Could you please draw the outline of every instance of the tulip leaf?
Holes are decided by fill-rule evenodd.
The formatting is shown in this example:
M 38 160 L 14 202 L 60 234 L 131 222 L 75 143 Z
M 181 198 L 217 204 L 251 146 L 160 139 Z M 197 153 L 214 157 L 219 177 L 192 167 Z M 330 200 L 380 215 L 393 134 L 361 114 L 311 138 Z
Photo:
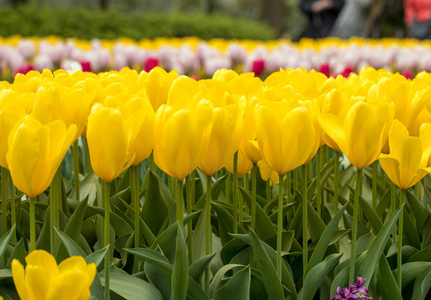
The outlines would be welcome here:
M 55 230 L 60 239 L 65 247 L 70 257 L 71 256 L 80 256 L 85 257 L 87 256 L 85 252 L 74 242 L 72 238 L 69 237 L 69 236 L 58 229 L 55 228 Z
M 423 272 L 428 268 L 431 266 L 431 262 L 425 262 L 421 261 L 423 262 L 409 262 L 402 265 L 402 286 L 403 288 L 410 284 L 412 282 Z M 397 269 L 393 271 L 395 278 L 397 275 Z
M 142 208 L 141 217 L 145 222 L 153 233 L 156 234 L 159 232 L 162 226 L 166 219 L 169 215 L 169 210 L 165 198 L 164 198 L 160 189 L 159 180 L 153 172 L 149 170 L 149 180 L 148 187 L 145 194 L 145 199 L 144 204 Z
M 379 261 L 378 270 L 378 274 L 377 274 L 379 281 L 378 286 L 379 284 L 379 290 L 383 298 L 384 299 L 399 300 L 403 299 L 400 293 L 398 286 L 388 263 L 386 257 L 382 254 Z M 371 278 L 367 278 L 368 282 Z
M 138 299 L 145 300 L 163 300 L 161 293 L 151 284 L 143 280 L 133 276 L 112 272 L 109 274 L 110 290 L 114 292 L 127 300 L 134 300 Z M 104 273 L 101 273 L 101 280 L 103 286 L 104 284 Z
M 0 269 L 0 280 L 2 280 L 8 278 L 12 278 L 12 274 L 11 269 L 7 268 L 9 269 Z
M 81 233 L 81 229 L 84 218 L 87 205 L 87 197 L 85 199 L 79 202 L 79 204 L 75 210 L 67 223 L 66 228 L 65 226 L 64 233 L 67 235 L 77 244 L 80 242 Z M 57 261 L 61 261 L 67 257 L 67 252 L 64 245 L 62 243 L 58 249 L 56 257 Z
M 262 208 L 257 202 L 256 205 L 256 229 L 261 239 L 264 240 L 276 234 L 276 231 L 274 225 L 266 214 L 264 210 Z M 244 189 L 242 187 L 238 187 L 248 207 L 251 209 L 251 205 L 252 199 L 251 195 Z
M 171 299 L 186 300 L 188 285 L 189 278 L 188 269 L 188 260 L 186 244 L 183 233 L 182 229 L 177 225 L 176 248 L 175 259 L 174 263 L 173 270 L 171 277 L 171 292 L 172 290 Z
M 404 238 L 406 242 L 417 249 L 421 249 L 421 244 L 419 234 L 417 229 L 408 213 L 404 213 L 404 220 L 403 225 L 404 223 L 403 229 L 405 230 L 405 234 Z
M 326 257 L 325 260 L 319 263 L 312 268 L 308 274 L 305 280 L 303 287 L 298 295 L 299 299 L 312 299 L 326 277 L 333 269 L 336 266 L 342 255 L 343 254 L 333 254 Z
M 363 253 L 364 257 L 364 260 L 360 267 L 357 271 L 357 275 L 365 278 L 370 279 L 373 275 L 378 262 L 391 233 L 393 228 L 397 221 L 399 216 L 404 208 L 404 205 L 394 212 L 394 213 L 386 223 L 380 231 L 366 252 Z M 368 287 L 369 280 L 365 283 L 365 287 Z
M 415 281 L 415 283 L 413 289 L 413 294 L 411 299 L 413 300 L 417 300 L 426 299 L 426 296 L 431 287 L 431 266 L 429 266 L 423 271 L 422 271 Z
M 359 200 L 359 204 L 367 218 L 367 219 L 370 223 L 374 233 L 376 234 L 380 231 L 383 226 L 383 224 L 378 216 L 375 211 L 364 198 L 360 195 Z
M 206 268 L 216 254 L 217 253 L 213 253 L 213 254 L 201 257 L 194 262 L 193 262 L 189 268 L 189 274 L 192 279 L 197 282 L 200 282 L 203 274 Z
M 223 244 L 227 243 L 232 237 L 228 234 L 232 232 L 233 232 L 233 219 L 231 214 L 222 206 L 214 202 L 211 205 L 218 217 L 219 228 L 219 232 L 220 238 Z M 241 226 L 239 229 L 241 233 L 242 231 Z
M 13 249 L 6 266 L 7 268 L 11 268 L 11 266 L 13 259 L 16 259 L 20 261 L 22 263 L 21 264 L 25 265 L 25 258 L 27 254 L 24 244 L 24 239 L 20 239 Z
M 409 205 L 411 209 L 416 220 L 419 233 L 422 233 L 424 226 L 426 220 L 430 214 L 419 200 L 413 193 L 408 190 L 406 190 L 406 201 Z
M 221 267 L 214 276 L 211 282 L 210 287 L 210 297 L 214 297 L 216 291 L 219 287 L 226 273 L 235 269 L 236 268 L 244 268 L 244 265 L 236 264 L 228 264 Z
M 206 207 L 201 210 L 201 214 L 197 222 L 195 229 L 193 233 L 192 255 L 192 262 L 196 261 L 198 259 L 206 254 L 205 248 L 206 234 L 206 215 L 205 211 Z
M 251 274 L 250 269 L 251 268 L 247 267 L 234 274 L 224 286 L 216 291 L 214 297 L 216 299 L 227 299 L 246 300 L 250 299 L 250 294 Z
M 318 242 L 308 263 L 304 274 L 308 274 L 312 268 L 322 261 L 324 257 L 332 237 L 344 212 L 346 208 L 345 204 L 338 212 L 333 219 L 329 222 L 321 236 L 318 241 Z
M 79 188 L 80 199 L 88 199 L 88 204 L 91 205 L 96 205 L 97 203 L 97 189 L 101 190 L 100 189 L 100 185 L 99 180 L 97 176 L 94 172 L 90 172 L 80 183 Z M 74 189 L 72 193 L 70 196 L 71 198 L 76 199 L 76 192 Z
M 0 239 L 0 258 L 3 258 L 3 256 L 10 240 L 15 229 L 16 225 L 14 224 L 10 230 Z
M 105 257 L 105 255 L 109 248 L 109 245 L 105 247 L 92 253 L 85 257 L 85 259 L 88 264 L 93 263 L 98 267 Z
M 114 228 L 117 235 L 119 236 L 123 236 L 128 234 L 132 234 L 133 230 L 127 222 L 115 213 L 114 212 L 110 212 L 110 225 Z M 91 206 L 88 206 L 89 209 L 95 212 L 101 216 L 104 217 L 105 213 L 105 211 L 103 208 Z
M 147 243 L 147 244 L 152 245 L 156 240 L 156 238 L 150 229 L 144 221 L 140 217 L 140 231 L 144 237 Z

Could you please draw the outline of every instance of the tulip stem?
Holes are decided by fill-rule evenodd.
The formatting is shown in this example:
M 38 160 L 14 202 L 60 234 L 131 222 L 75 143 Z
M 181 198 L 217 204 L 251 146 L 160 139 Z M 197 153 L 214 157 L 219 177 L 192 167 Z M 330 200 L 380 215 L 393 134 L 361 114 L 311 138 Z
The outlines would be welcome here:
M 303 282 L 305 282 L 306 273 L 305 273 L 308 262 L 308 213 L 307 211 L 308 209 L 307 181 L 307 165 L 303 164 L 305 165 L 302 165 L 302 181 L 303 195 L 302 204 L 303 226 L 303 270 L 304 274 L 303 278 Z
M 231 175 L 226 170 L 226 177 L 227 175 L 226 181 L 226 186 L 225 184 L 226 191 L 225 189 L 226 197 L 226 203 L 229 204 L 231 203 Z
M 286 183 L 286 188 L 287 204 L 288 204 L 292 203 L 291 188 L 292 183 L 291 182 L 291 172 L 288 172 L 286 177 L 287 185 Z M 288 221 L 288 225 L 291 220 L 292 214 L 291 216 L 291 211 L 289 211 Z
M 391 180 L 391 206 L 390 211 L 392 215 L 395 212 L 396 208 L 396 189 L 395 185 Z M 397 234 L 396 228 L 394 226 L 393 231 L 393 242 L 395 243 L 396 238 Z
M 139 185 L 139 181 L 138 166 L 131 166 L 130 169 L 131 194 L 131 199 L 133 207 L 134 213 L 134 227 L 135 232 L 134 239 L 134 244 L 135 248 L 139 248 L 140 244 L 140 208 Z M 134 267 L 136 272 L 138 272 L 139 264 L 139 260 L 135 255 Z
M 282 243 L 283 219 L 283 183 L 284 177 L 283 175 L 279 175 L 279 190 L 278 201 L 277 222 L 277 274 L 280 280 L 282 279 L 282 257 L 281 253 Z
M 206 202 L 206 249 L 205 253 L 206 255 L 210 255 L 212 251 L 212 237 L 211 216 L 211 193 L 212 177 L 208 175 L 207 176 L 207 181 Z M 209 293 L 210 281 L 210 264 L 208 264 L 205 271 L 205 290 L 208 294 Z
M 340 157 L 340 152 L 336 151 L 335 152 L 334 171 L 334 215 L 336 215 L 338 211 L 339 207 L 339 198 L 338 200 L 339 192 L 339 183 L 340 163 L 339 161 Z
M 294 169 L 296 170 L 293 170 L 293 197 L 295 197 L 297 192 L 298 186 L 298 169 Z
M 86 139 L 85 142 L 86 140 L 85 155 L 86 167 L 87 175 L 91 173 L 92 171 L 90 155 L 89 150 L 88 143 Z
M 243 221 L 243 199 L 242 195 L 238 193 L 238 218 L 240 225 Z M 244 175 L 241 179 L 241 184 L 244 188 L 245 186 L 245 177 Z
M 192 223 L 191 220 L 187 226 L 187 238 L 188 254 L 188 258 L 189 262 L 192 262 L 193 256 L 193 236 L 192 227 Z M 189 215 L 192 213 L 192 209 L 191 188 L 191 175 L 190 175 L 186 177 L 186 199 L 187 211 L 187 215 Z
M 378 161 L 375 161 L 373 164 L 372 183 L 372 206 L 373 210 L 376 210 L 377 202 L 377 185 L 378 167 Z
M 403 230 L 403 217 L 404 211 L 402 211 L 399 217 L 398 224 L 398 243 L 397 264 L 397 282 L 399 287 L 400 293 L 402 289 L 402 250 Z M 404 199 L 405 190 L 401 190 L 399 203 L 399 207 L 401 207 L 403 203 Z
M 62 193 L 61 192 L 61 165 L 56 172 L 52 181 L 50 191 L 50 240 L 51 244 L 50 247 L 52 255 L 56 256 L 56 252 L 58 243 L 57 235 L 55 231 L 55 228 L 59 229 L 59 204 L 61 200 Z
M 349 278 L 349 282 L 354 282 L 355 278 L 355 272 L 356 254 L 356 250 L 357 228 L 358 218 L 359 204 L 360 188 L 362 185 L 362 177 L 363 173 L 362 168 L 361 170 L 357 170 L 357 174 L 355 190 L 354 197 L 354 203 L 353 216 L 352 231 L 351 250 L 350 265 Z
M 16 225 L 17 221 L 16 212 L 16 210 L 15 193 L 14 186 L 10 173 L 11 172 L 8 172 L 9 186 L 9 191 L 11 206 L 11 226 Z M 17 241 L 16 234 L 16 230 L 15 230 L 12 235 L 12 243 L 15 245 Z
M 1 169 L 1 187 L 2 207 L 1 206 L 2 213 L 2 236 L 6 235 L 7 229 L 7 184 L 7 169 L 3 167 Z
M 73 145 L 72 151 L 73 157 L 74 180 L 75 192 L 75 199 L 79 201 L 80 199 L 80 183 L 79 176 L 80 172 L 79 159 L 79 151 L 78 140 L 76 140 Z
M 321 187 L 321 177 L 320 168 L 322 160 L 322 150 L 324 149 L 319 149 L 317 154 L 316 156 L 316 160 L 317 186 L 316 197 L 317 213 L 321 218 L 322 216 L 322 210 Z
M 184 230 L 183 227 L 183 210 L 184 206 L 183 195 L 183 182 L 182 180 L 178 180 L 176 184 L 176 217 L 182 231 Z
M 36 197 L 32 197 L 31 199 L 30 197 L 30 205 L 29 209 L 30 221 L 30 252 L 36 249 L 36 230 L 35 211 L 35 205 Z
M 233 196 L 232 200 L 233 212 L 233 232 L 235 235 L 238 231 L 238 193 L 237 189 L 238 185 L 238 180 L 237 176 L 238 168 L 238 151 L 234 153 L 233 164 Z
M 256 190 L 257 170 L 257 164 L 255 163 L 253 163 L 252 172 L 252 193 L 251 212 L 251 228 L 254 232 L 255 231 L 256 225 L 256 201 L 257 195 Z
M 105 288 L 104 299 L 109 300 L 110 296 L 109 279 L 110 257 L 110 251 L 109 247 L 110 243 L 110 187 L 111 183 L 103 180 L 101 181 L 102 189 L 102 200 L 104 211 L 105 209 L 104 224 L 103 245 L 104 247 L 108 246 L 108 249 L 105 255 Z

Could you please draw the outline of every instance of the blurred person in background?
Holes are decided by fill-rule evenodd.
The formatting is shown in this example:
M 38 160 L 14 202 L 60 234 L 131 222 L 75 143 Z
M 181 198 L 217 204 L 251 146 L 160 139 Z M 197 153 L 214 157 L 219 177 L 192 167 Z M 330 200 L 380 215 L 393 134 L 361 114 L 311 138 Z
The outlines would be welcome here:
M 308 22 L 306 33 L 306 36 L 310 38 L 322 38 L 327 37 L 331 30 L 344 4 L 344 0 L 301 0 L 300 4 L 300 8 L 305 15 L 307 16 Z
M 418 39 L 431 39 L 431 0 L 404 0 L 404 19 L 408 29 L 408 33 L 410 37 Z
M 343 39 L 347 39 L 354 36 L 365 38 L 378 37 L 379 26 L 378 25 L 383 14 L 386 4 L 386 0 L 346 0 L 346 4 L 341 11 L 329 36 L 337 37 Z M 429 1 L 431 0 L 424 0 Z

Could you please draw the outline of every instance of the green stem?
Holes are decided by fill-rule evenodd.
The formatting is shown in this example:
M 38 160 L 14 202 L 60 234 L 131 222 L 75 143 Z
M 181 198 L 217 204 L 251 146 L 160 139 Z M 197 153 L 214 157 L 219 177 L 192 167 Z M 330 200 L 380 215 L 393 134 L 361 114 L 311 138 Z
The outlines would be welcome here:
M 391 215 L 395 212 L 396 208 L 396 189 L 395 185 L 391 180 L 391 204 L 390 211 Z M 395 244 L 397 233 L 397 231 L 395 227 L 393 229 L 393 241 Z
M 193 256 L 193 237 L 192 226 L 192 222 L 188 222 L 190 223 L 187 226 L 187 238 L 188 254 L 188 258 L 189 262 L 192 262 Z M 186 195 L 187 213 L 189 216 L 192 212 L 192 208 L 191 189 L 191 175 L 190 175 L 186 177 Z
M 92 171 L 91 162 L 90 157 L 88 144 L 87 140 L 84 141 L 86 141 L 85 145 L 86 144 L 85 150 L 86 158 L 85 156 L 86 160 L 85 158 L 86 164 L 86 169 L 87 175 L 91 173 Z
M 73 145 L 72 151 L 73 155 L 73 162 L 74 176 L 75 196 L 76 200 L 80 201 L 80 183 L 79 176 L 80 172 L 79 163 L 79 153 L 78 140 L 76 140 Z
M 321 193 L 321 178 L 320 167 L 322 160 L 321 153 L 323 153 L 322 149 L 319 149 L 317 154 L 316 157 L 317 184 L 316 197 L 317 214 L 321 217 L 322 216 L 322 212 Z
M 304 283 L 306 275 L 305 272 L 308 262 L 308 229 L 307 231 L 308 225 L 308 214 L 307 209 L 308 211 L 307 186 L 307 165 L 302 165 L 302 180 L 303 196 L 302 203 L 303 225 L 303 273 L 304 271 L 303 281 Z
M 312 181 L 313 177 L 313 164 L 312 160 L 307 164 L 308 166 L 308 175 L 307 182 L 310 181 Z
M 382 167 L 381 170 L 380 174 L 381 178 L 381 184 L 384 189 L 385 187 L 385 173 Z
M 420 199 L 420 185 L 421 181 L 419 181 L 414 187 L 415 196 L 419 199 Z
M 110 298 L 109 278 L 110 258 L 110 219 L 110 188 L 111 182 L 106 182 L 103 180 L 101 181 L 102 189 L 102 204 L 105 211 L 104 221 L 103 242 L 104 247 L 109 246 L 105 256 L 105 288 L 104 299 L 106 300 Z
M 131 197 L 132 205 L 133 205 L 134 215 L 134 244 L 135 248 L 140 248 L 140 210 L 139 187 L 139 181 L 138 166 L 130 166 Z M 136 272 L 138 272 L 139 264 L 139 260 L 135 255 L 134 267 Z
M 226 184 L 226 203 L 230 204 L 231 202 L 231 174 L 227 172 L 225 173 L 227 173 Z
M 32 197 L 31 199 L 30 197 L 30 205 L 29 209 L 30 221 L 30 251 L 32 251 L 36 249 L 36 228 L 35 211 L 35 207 L 36 197 Z
M 2 236 L 4 236 L 7 232 L 7 169 L 3 167 L 1 169 L 1 187 L 2 207 L 1 206 L 2 213 Z
M 212 177 L 208 175 L 207 176 L 207 181 L 206 202 L 206 249 L 205 253 L 206 255 L 210 255 L 212 251 L 212 238 L 211 217 L 211 193 Z M 207 294 L 209 293 L 210 281 L 210 264 L 208 264 L 205 271 L 205 290 Z
M 355 185 L 354 201 L 353 218 L 352 229 L 351 252 L 350 262 L 349 281 L 350 282 L 354 282 L 355 278 L 355 272 L 356 254 L 356 250 L 357 228 L 358 218 L 359 204 L 360 188 L 362 185 L 362 179 L 363 171 L 361 170 L 357 170 L 356 187 Z
M 335 152 L 334 171 L 334 215 L 336 215 L 338 211 L 339 207 L 339 198 L 338 200 L 339 194 L 339 181 L 340 165 L 339 167 L 340 161 L 339 163 L 340 156 L 340 152 L 336 151 Z
M 286 183 L 286 188 L 287 204 L 293 203 L 292 202 L 291 185 L 292 185 L 291 180 L 292 182 L 291 176 L 291 172 L 288 172 L 286 177 L 287 185 Z M 292 211 L 289 211 L 289 212 L 288 225 L 292 217 Z
M 155 165 L 153 151 L 150 155 L 149 160 L 149 167 L 152 172 L 155 172 Z
M 238 180 L 237 176 L 238 162 L 238 151 L 234 154 L 233 165 L 233 197 L 232 201 L 233 211 L 233 232 L 234 234 L 238 233 L 238 187 Z
M 278 201 L 277 222 L 277 274 L 280 280 L 282 279 L 282 257 L 281 253 L 282 243 L 283 219 L 283 183 L 284 177 L 283 175 L 279 175 L 279 190 Z
M 183 211 L 184 207 L 183 194 L 183 182 L 182 180 L 178 180 L 176 184 L 176 216 L 177 220 L 179 223 L 181 230 L 185 230 L 183 228 Z
M 242 223 L 243 221 L 243 197 L 242 195 L 238 193 L 238 217 L 239 223 Z M 241 184 L 244 188 L 245 187 L 245 176 L 241 178 Z
M 16 225 L 17 223 L 16 209 L 15 192 L 14 185 L 11 177 L 10 172 L 8 172 L 9 186 L 10 203 L 11 207 L 11 226 Z M 16 234 L 16 230 L 14 230 L 12 237 L 12 243 L 15 245 L 17 241 Z
M 399 217 L 398 224 L 398 243 L 397 264 L 397 280 L 398 286 L 401 293 L 402 287 L 402 250 L 403 230 L 403 219 L 404 211 L 402 211 Z M 399 204 L 398 208 L 399 207 L 401 207 L 403 203 L 404 199 L 405 190 L 401 190 Z
M 195 185 L 196 177 L 196 170 L 193 170 L 189 176 L 191 176 L 191 202 L 192 204 L 191 206 L 192 208 L 195 203 L 195 197 L 196 183 Z
M 378 161 L 376 161 L 373 163 L 373 167 L 372 184 L 372 206 L 373 210 L 376 210 L 377 204 L 377 185 L 378 167 Z
M 252 172 L 252 193 L 251 212 L 251 228 L 254 232 L 255 231 L 256 225 L 256 200 L 257 196 L 256 189 L 257 169 L 257 167 L 256 163 L 253 163 Z
M 50 246 L 51 252 L 54 256 L 57 250 L 58 240 L 57 235 L 55 231 L 55 228 L 59 229 L 59 204 L 61 201 L 61 167 L 59 167 L 55 174 L 51 185 L 49 198 L 50 200 Z
M 298 187 L 298 168 L 294 170 L 293 171 L 293 199 L 296 195 L 296 194 Z

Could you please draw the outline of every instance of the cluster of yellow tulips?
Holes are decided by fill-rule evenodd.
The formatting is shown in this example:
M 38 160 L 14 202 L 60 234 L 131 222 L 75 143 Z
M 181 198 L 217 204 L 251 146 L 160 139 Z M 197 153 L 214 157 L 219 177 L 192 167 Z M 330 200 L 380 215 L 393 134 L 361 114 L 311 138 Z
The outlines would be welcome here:
M 328 78 L 319 72 L 303 69 L 283 70 L 273 73 L 263 81 L 252 73 L 237 74 L 234 70 L 218 70 L 211 79 L 198 81 L 157 67 L 147 73 L 126 69 L 97 74 L 85 72 L 68 73 L 62 69 L 53 73 L 48 70 L 17 75 L 13 83 L 0 82 L 0 165 L 5 170 L 9 170 L 14 186 L 30 198 L 30 221 L 34 212 L 35 199 L 51 185 L 51 226 L 58 227 L 58 189 L 55 178 L 66 152 L 81 136 L 87 140 L 92 170 L 102 181 L 102 194 L 105 219 L 104 246 L 109 245 L 109 184 L 130 167 L 135 173 L 139 164 L 151 156 L 158 168 L 181 183 L 196 167 L 208 176 L 208 192 L 211 185 L 211 177 L 224 167 L 238 179 L 253 170 L 253 179 L 258 165 L 263 179 L 279 185 L 277 253 L 277 271 L 281 279 L 281 248 L 283 189 L 285 175 L 303 165 L 303 178 L 307 177 L 305 165 L 312 160 L 321 146 L 326 144 L 336 152 L 335 168 L 339 169 L 339 159 L 341 151 L 358 171 L 355 194 L 352 236 L 352 258 L 355 254 L 357 210 L 363 169 L 378 160 L 391 181 L 404 190 L 414 185 L 430 171 L 431 139 L 431 73 L 421 72 L 412 81 L 382 69 L 365 68 L 358 74 L 352 74 L 347 78 L 341 76 Z M 180 183 L 176 201 L 177 219 L 182 229 L 184 208 Z M 136 212 L 135 231 L 139 232 L 139 193 L 132 188 L 133 207 Z M 254 189 L 250 228 L 254 231 L 256 224 L 256 198 Z M 209 223 L 207 235 L 206 255 L 212 252 L 211 224 Z M 307 205 L 303 202 L 303 232 L 307 234 Z M 211 195 L 206 202 L 207 223 L 211 221 Z M 238 202 L 233 202 L 234 234 L 236 229 Z M 307 267 L 307 239 L 304 239 L 304 271 Z M 31 249 L 35 249 L 35 228 L 30 231 Z M 356 262 L 351 259 L 350 280 L 354 279 Z M 23 277 L 22 267 L 14 264 L 16 276 Z M 15 217 L 15 203 L 11 202 L 12 224 Z M 52 229 L 52 244 L 56 247 L 56 234 Z M 105 278 L 105 289 L 109 290 L 109 274 Z M 304 201 L 308 201 L 306 184 L 304 190 Z M 2 212 L 4 217 L 7 209 L 3 200 Z M 93 270 L 87 270 L 88 277 L 94 277 Z M 402 214 L 399 220 L 402 240 Z M 79 177 L 75 177 L 75 189 L 79 184 Z M 7 226 L 7 221 L 3 221 L 3 234 Z M 20 293 L 27 293 L 24 287 L 19 287 Z M 139 247 L 138 233 L 134 244 Z M 2 172 L 2 179 L 7 177 L 7 172 Z M 105 265 L 109 270 L 109 255 Z M 206 280 L 209 285 L 209 268 Z M 339 207 L 335 202 L 335 213 Z M 59 272 L 54 268 L 50 272 Z

